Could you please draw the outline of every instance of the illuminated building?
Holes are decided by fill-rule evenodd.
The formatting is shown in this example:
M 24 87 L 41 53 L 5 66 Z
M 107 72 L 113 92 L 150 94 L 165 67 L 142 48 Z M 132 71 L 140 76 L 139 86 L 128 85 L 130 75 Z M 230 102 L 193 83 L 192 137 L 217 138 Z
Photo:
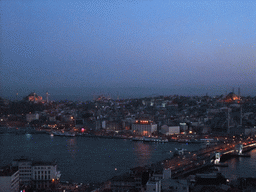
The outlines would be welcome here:
M 133 133 L 140 135 L 146 136 L 153 135 L 151 134 L 155 131 L 157 131 L 157 124 L 155 124 L 151 121 L 147 120 L 135 120 L 137 121 L 133 124 L 132 125 L 132 129 Z
M 30 102 L 38 103 L 43 102 L 42 97 L 43 96 L 39 96 L 34 92 L 32 93 L 31 93 L 26 97 L 24 99 Z
M 0 192 L 17 192 L 19 189 L 19 171 L 17 167 L 15 167 L 5 166 L 0 169 Z
M 234 102 L 238 102 L 239 104 L 240 100 L 240 96 L 237 95 L 232 92 L 230 92 L 223 100 L 224 102 L 229 103 Z

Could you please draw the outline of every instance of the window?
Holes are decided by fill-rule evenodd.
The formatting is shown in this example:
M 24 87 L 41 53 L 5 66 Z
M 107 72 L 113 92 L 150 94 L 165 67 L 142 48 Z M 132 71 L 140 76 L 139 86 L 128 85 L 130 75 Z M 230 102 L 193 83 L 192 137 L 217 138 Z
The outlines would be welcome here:
M 35 180 L 37 180 L 37 176 L 35 176 Z
M 40 180 L 40 174 L 38 177 L 38 180 Z
M 48 169 L 51 169 L 51 167 L 48 167 Z
M 41 171 L 41 174 L 43 174 L 43 171 Z
M 40 174 L 40 171 L 38 171 L 38 174 Z
M 47 180 L 47 175 L 45 175 L 45 180 Z
M 50 180 L 50 175 L 48 175 L 48 180 Z
M 50 171 L 48 171 L 48 174 L 50 174 Z
M 45 171 L 45 174 L 47 174 L 47 171 Z

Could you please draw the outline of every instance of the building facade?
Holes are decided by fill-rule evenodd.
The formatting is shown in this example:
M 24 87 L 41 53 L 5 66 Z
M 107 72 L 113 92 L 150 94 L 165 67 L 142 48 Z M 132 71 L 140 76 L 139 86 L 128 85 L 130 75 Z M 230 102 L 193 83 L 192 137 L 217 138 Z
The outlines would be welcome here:
M 32 174 L 31 178 L 34 188 L 38 189 L 42 189 L 49 188 L 54 185 L 55 181 L 61 176 L 57 175 L 60 173 L 57 170 L 57 166 L 55 163 L 49 162 L 33 162 L 32 167 Z
M 152 135 L 153 132 L 157 131 L 157 124 L 155 124 L 151 121 L 147 120 L 135 120 L 137 121 L 133 124 L 132 125 L 132 131 L 135 133 L 139 135 L 148 136 Z
M 165 135 L 180 134 L 180 126 L 172 126 L 165 125 L 161 126 L 161 133 L 165 134 Z
M 12 165 L 13 166 L 17 166 L 19 171 L 20 183 L 21 186 L 29 186 L 31 183 L 31 173 L 32 165 L 32 161 L 25 158 L 20 158 L 22 159 L 17 159 L 13 160 Z
M 0 169 L 0 192 L 15 192 L 19 191 L 19 172 L 18 167 L 6 166 L 1 168 Z
M 33 161 L 25 158 L 20 158 L 22 159 L 17 159 L 13 160 L 12 164 L 13 166 L 17 166 L 19 171 L 20 185 L 21 188 L 28 186 L 32 186 L 36 189 L 43 189 L 48 188 L 58 180 L 60 176 L 60 173 L 61 172 L 57 171 L 57 163 L 53 162 Z

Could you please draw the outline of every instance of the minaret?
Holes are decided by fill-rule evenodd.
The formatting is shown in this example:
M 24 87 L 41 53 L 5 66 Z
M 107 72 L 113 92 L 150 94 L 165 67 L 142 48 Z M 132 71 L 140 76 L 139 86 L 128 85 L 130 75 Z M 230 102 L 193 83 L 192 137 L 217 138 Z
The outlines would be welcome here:
M 50 93 L 46 92 L 46 103 L 50 102 L 49 101 L 49 94 Z
M 230 118 L 229 107 L 228 109 L 228 115 L 227 119 L 228 123 L 228 130 L 227 131 L 229 135 L 230 133 Z
M 240 102 L 240 124 L 242 127 L 242 104 Z
M 36 101 L 36 93 L 34 91 L 34 104 Z
M 240 90 L 240 86 L 238 89 L 238 95 L 240 106 L 240 124 L 242 127 L 242 106 L 241 99 Z

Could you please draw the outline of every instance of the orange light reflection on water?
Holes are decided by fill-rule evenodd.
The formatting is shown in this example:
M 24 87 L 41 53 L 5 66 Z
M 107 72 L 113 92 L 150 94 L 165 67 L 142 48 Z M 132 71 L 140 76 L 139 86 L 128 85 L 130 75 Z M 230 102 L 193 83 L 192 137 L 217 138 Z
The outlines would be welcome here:
M 149 164 L 152 154 L 151 150 L 150 149 L 150 145 L 142 143 L 137 143 L 135 144 L 134 153 L 135 153 L 137 157 L 136 161 L 138 165 L 139 166 L 143 166 Z
M 67 139 L 67 149 L 69 153 L 70 153 L 72 158 L 75 159 L 77 151 L 77 147 L 78 149 L 77 144 L 77 143 L 75 138 L 71 138 L 73 139 Z

